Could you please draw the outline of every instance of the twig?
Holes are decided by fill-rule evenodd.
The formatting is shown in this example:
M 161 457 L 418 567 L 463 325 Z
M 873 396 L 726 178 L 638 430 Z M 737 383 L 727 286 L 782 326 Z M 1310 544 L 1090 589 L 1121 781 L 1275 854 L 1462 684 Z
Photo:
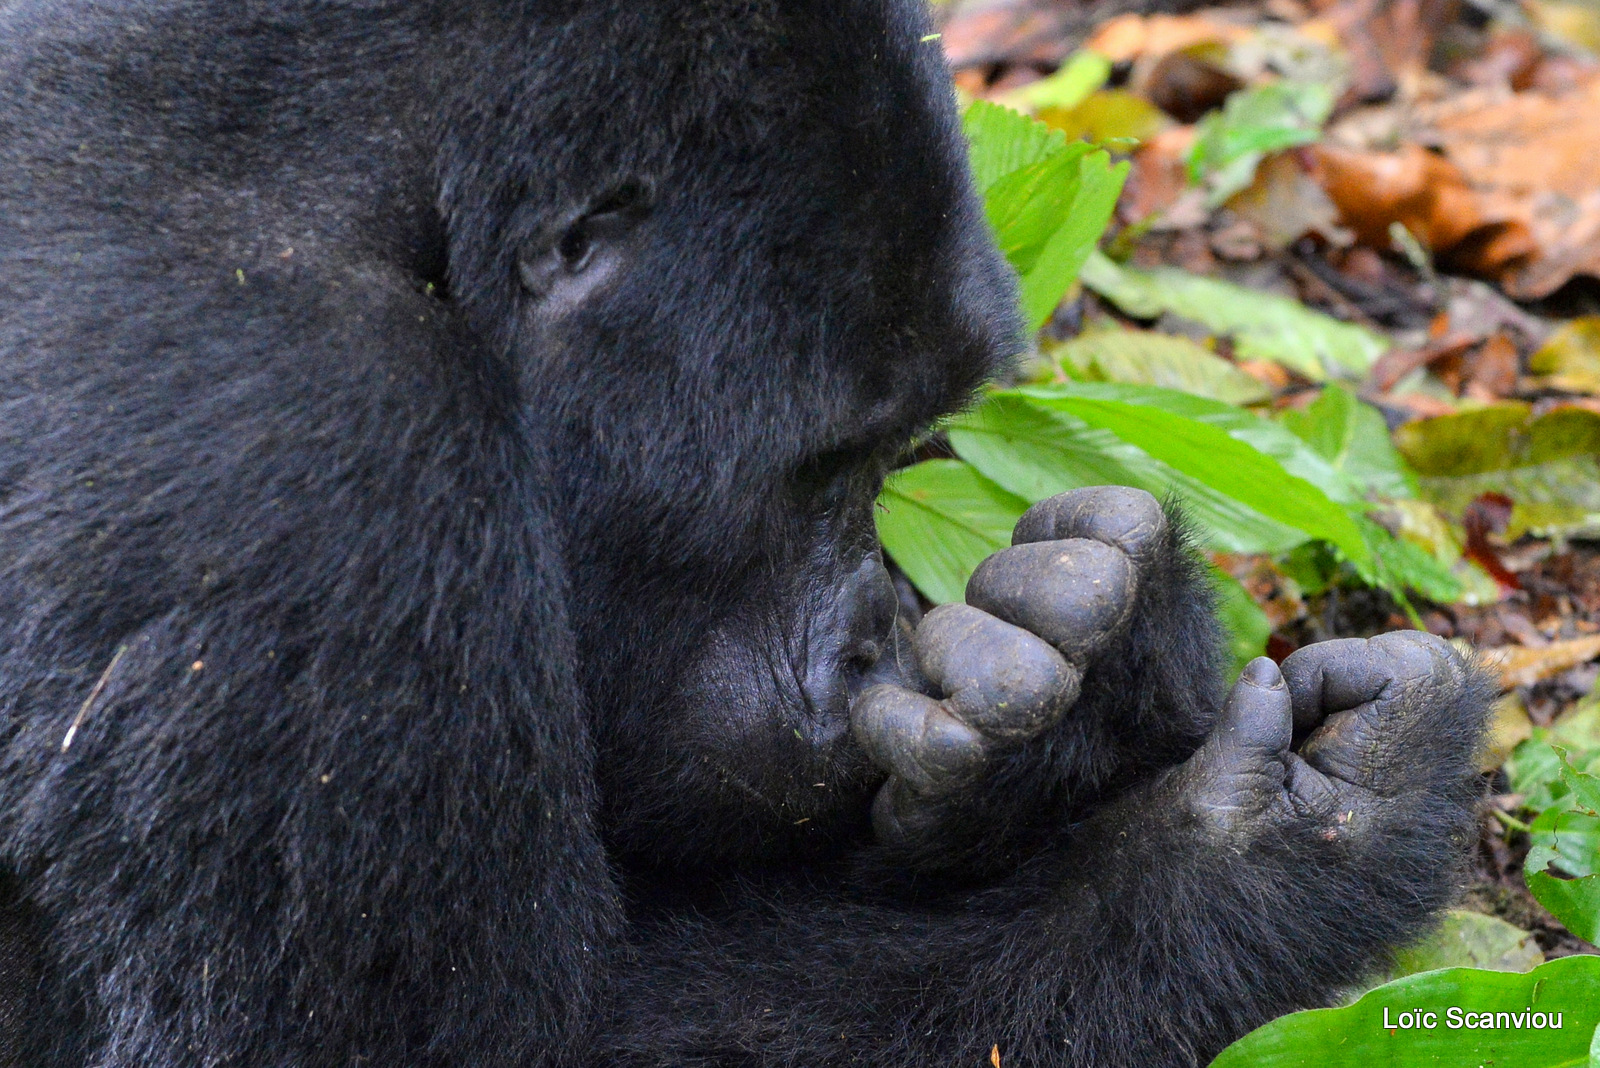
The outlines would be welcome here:
M 65 735 L 61 744 L 61 752 L 65 753 L 70 747 L 90 708 L 101 694 L 114 670 L 128 648 L 125 644 L 119 647 L 76 714 Z

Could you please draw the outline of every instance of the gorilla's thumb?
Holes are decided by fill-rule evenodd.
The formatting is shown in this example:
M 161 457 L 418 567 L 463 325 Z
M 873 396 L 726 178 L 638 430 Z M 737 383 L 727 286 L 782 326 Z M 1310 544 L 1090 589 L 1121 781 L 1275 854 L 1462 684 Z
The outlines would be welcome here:
M 1227 698 L 1205 748 L 1228 770 L 1245 770 L 1238 765 L 1257 767 L 1285 752 L 1291 743 L 1293 732 L 1292 700 L 1287 686 L 1277 666 L 1267 657 L 1258 657 L 1246 666 Z

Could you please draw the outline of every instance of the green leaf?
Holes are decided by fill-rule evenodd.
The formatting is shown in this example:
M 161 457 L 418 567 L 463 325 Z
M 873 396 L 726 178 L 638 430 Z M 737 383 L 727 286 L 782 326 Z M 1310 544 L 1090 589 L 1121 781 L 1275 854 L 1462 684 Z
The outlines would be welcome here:
M 1530 893 L 1575 936 L 1591 943 L 1600 942 L 1600 874 L 1570 879 L 1560 878 L 1545 871 L 1524 874 Z
M 1066 135 L 1011 109 L 985 101 L 977 101 L 968 107 L 962 119 L 963 131 L 970 145 L 970 157 L 975 187 L 985 195 L 999 179 L 1045 160 L 1067 148 Z
M 1408 499 L 1416 496 L 1416 479 L 1391 441 L 1387 426 L 1377 409 L 1359 400 L 1353 391 L 1338 383 L 1329 382 L 1315 401 L 1303 411 L 1287 409 L 1280 416 L 1281 422 L 1365 490 L 1383 497 Z
M 1210 1068 L 1409 1068 L 1494 1065 L 1510 1068 L 1581 1068 L 1589 1063 L 1591 1041 L 1600 1018 L 1600 956 L 1573 956 L 1551 961 L 1525 974 L 1458 968 L 1423 973 L 1384 984 L 1349 1006 L 1295 1013 L 1270 1022 L 1225 1049 Z M 1450 1027 L 1452 1008 L 1463 1023 L 1470 1012 L 1476 1024 L 1485 1012 L 1561 1014 L 1561 1029 Z M 1401 1029 L 1401 1013 L 1434 1012 L 1436 1025 Z
M 1034 330 L 1044 323 L 1076 280 L 1083 263 L 1107 226 L 1128 171 L 1128 163 L 1111 164 L 1109 154 L 1082 142 L 1068 143 L 1062 135 L 1029 117 L 980 101 L 971 107 L 963 124 L 971 143 L 974 177 L 983 192 L 987 216 L 1001 250 L 1018 273 L 1023 312 Z
M 1189 339 L 1150 331 L 1112 326 L 1092 329 L 1054 348 L 1049 355 L 1075 369 L 1074 377 L 1091 381 L 1107 381 L 1164 387 L 1232 404 L 1255 404 L 1271 397 L 1266 386 L 1225 359 Z
M 1356 486 L 1347 477 L 1298 437 L 1280 425 L 1232 405 L 1173 389 L 1125 384 L 1081 383 L 1070 387 L 1071 394 L 1146 405 L 1218 428 L 1233 438 L 1277 460 L 1287 472 L 1314 485 L 1332 499 L 1347 504 L 1359 503 L 1361 498 Z M 1035 387 L 1034 392 L 1050 395 L 1060 391 L 1054 386 Z
M 1531 826 L 1530 837 L 1532 844 L 1527 862 L 1528 870 L 1538 872 L 1553 862 L 1567 874 L 1578 877 L 1600 875 L 1600 818 L 1591 813 L 1576 811 L 1564 806 L 1573 799 L 1570 794 L 1538 815 Z
M 1566 760 L 1574 768 L 1591 776 L 1600 773 L 1600 697 L 1592 692 L 1546 727 L 1535 726 L 1531 738 L 1519 744 L 1504 765 L 1512 792 L 1524 795 L 1524 807 L 1541 813 L 1570 792 L 1562 777 L 1563 760 L 1557 746 L 1567 754 Z
M 1531 846 L 1523 869 L 1530 892 L 1575 935 L 1589 942 L 1600 940 L 1600 779 L 1581 773 L 1570 764 L 1564 752 L 1559 754 L 1560 778 L 1568 793 L 1535 819 L 1529 831 Z
M 1230 677 L 1236 677 L 1246 664 L 1263 653 L 1272 628 L 1267 616 L 1240 582 L 1227 572 L 1213 566 L 1210 570 L 1216 597 L 1218 615 L 1227 631 L 1232 662 Z
M 1095 51 L 1081 50 L 1072 54 L 1056 72 L 1006 95 L 1003 99 L 1004 105 L 1023 111 L 1035 111 L 1045 108 L 1072 108 L 1079 104 L 1104 85 L 1112 73 L 1113 65 L 1109 58 Z
M 991 394 L 978 408 L 952 422 L 947 431 L 956 452 L 994 482 L 1031 503 L 1078 487 L 1115 484 L 1145 489 L 1159 497 L 1178 496 L 1202 544 L 1216 550 L 1247 553 L 1284 551 L 1304 542 L 1308 536 L 1155 459 L 1137 447 L 1066 412 L 1043 410 L 1012 390 Z
M 1390 979 L 1451 967 L 1475 967 L 1499 971 L 1526 972 L 1544 962 L 1543 954 L 1531 933 L 1497 918 L 1464 909 L 1454 909 L 1446 913 L 1438 928 L 1423 940 L 1396 953 Z
M 1414 591 L 1431 601 L 1442 604 L 1454 603 L 1463 593 L 1462 583 L 1451 571 L 1449 566 L 1412 541 L 1396 537 L 1377 523 L 1357 515 L 1356 521 L 1371 551 L 1373 564 L 1370 569 L 1357 569 L 1364 582 L 1388 591 L 1404 602 L 1405 591 Z
M 1283 462 L 1232 436 L 1227 430 L 1156 406 L 1152 398 L 1138 396 L 1139 392 L 1173 393 L 1148 387 L 1122 387 L 1111 384 L 1065 384 L 1014 391 L 1029 403 L 1044 410 L 1068 414 L 1095 428 L 1106 430 L 1154 458 L 1267 517 L 1324 540 L 1340 549 L 1357 567 L 1370 566 L 1371 552 L 1351 516 L 1316 486 L 1285 469 Z M 1176 393 L 1186 406 L 1215 404 Z M 1271 424 L 1259 421 L 1261 426 L 1282 432 Z M 1111 399 L 1120 392 L 1128 399 Z
M 1209 201 L 1214 208 L 1251 184 L 1257 166 L 1267 154 L 1314 142 L 1333 108 L 1334 96 L 1326 85 L 1308 82 L 1293 82 L 1285 80 L 1241 90 L 1229 96 L 1222 109 L 1206 114 L 1197 125 L 1195 141 L 1187 163 L 1191 183 L 1206 180 L 1211 187 Z
M 962 601 L 967 580 L 980 561 L 1010 544 L 1012 528 L 1030 503 L 1005 491 L 968 465 L 954 460 L 929 460 L 894 473 L 879 499 L 877 522 L 879 537 L 886 551 L 924 595 L 938 603 Z
M 1135 318 L 1154 319 L 1166 312 L 1200 324 L 1215 334 L 1231 337 L 1241 358 L 1273 360 L 1313 381 L 1321 381 L 1330 371 L 1361 378 L 1390 344 L 1385 338 L 1362 327 L 1340 322 L 1280 295 L 1259 292 L 1170 268 L 1145 270 L 1119 265 L 1097 252 L 1090 255 L 1080 272 L 1084 284 Z

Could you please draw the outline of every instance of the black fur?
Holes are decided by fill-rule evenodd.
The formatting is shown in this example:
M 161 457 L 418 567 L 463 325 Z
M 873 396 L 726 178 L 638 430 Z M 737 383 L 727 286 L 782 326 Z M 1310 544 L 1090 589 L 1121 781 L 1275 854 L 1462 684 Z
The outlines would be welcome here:
M 1470 755 L 1484 701 L 1470 680 L 1405 706 L 1425 736 L 1400 739 L 1420 770 L 1364 834 L 1330 842 L 1327 820 L 1271 823 L 1222 839 L 1205 822 L 1215 776 L 1191 759 L 1218 714 L 1217 638 L 1202 577 L 1174 539 L 1145 567 L 1133 624 L 1087 666 L 1081 697 L 1058 728 L 1000 764 L 952 818 L 945 852 L 874 846 L 867 811 L 883 777 L 851 739 L 849 699 L 890 669 L 870 506 L 896 451 L 969 396 L 1018 346 L 1011 284 L 972 195 L 939 48 L 913 0 L 0 0 L 0 987 L 0 1067 L 86 1068 L 980 1063 L 997 1044 L 1008 1064 L 1195 1064 L 1254 1023 L 1325 997 L 1423 925 L 1444 897 L 1470 804 Z M 995 824 L 995 853 L 971 848 Z

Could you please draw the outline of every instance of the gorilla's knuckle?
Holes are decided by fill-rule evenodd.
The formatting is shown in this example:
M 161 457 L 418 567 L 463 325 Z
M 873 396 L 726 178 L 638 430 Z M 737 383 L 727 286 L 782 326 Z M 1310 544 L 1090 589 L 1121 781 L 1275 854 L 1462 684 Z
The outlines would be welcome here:
M 1139 575 L 1132 559 L 1124 551 L 1097 540 L 1075 539 L 1021 544 L 991 556 L 975 571 L 967 590 L 969 604 L 1041 637 L 1070 658 L 1081 656 L 1101 643 L 1126 622 L 1132 610 Z

